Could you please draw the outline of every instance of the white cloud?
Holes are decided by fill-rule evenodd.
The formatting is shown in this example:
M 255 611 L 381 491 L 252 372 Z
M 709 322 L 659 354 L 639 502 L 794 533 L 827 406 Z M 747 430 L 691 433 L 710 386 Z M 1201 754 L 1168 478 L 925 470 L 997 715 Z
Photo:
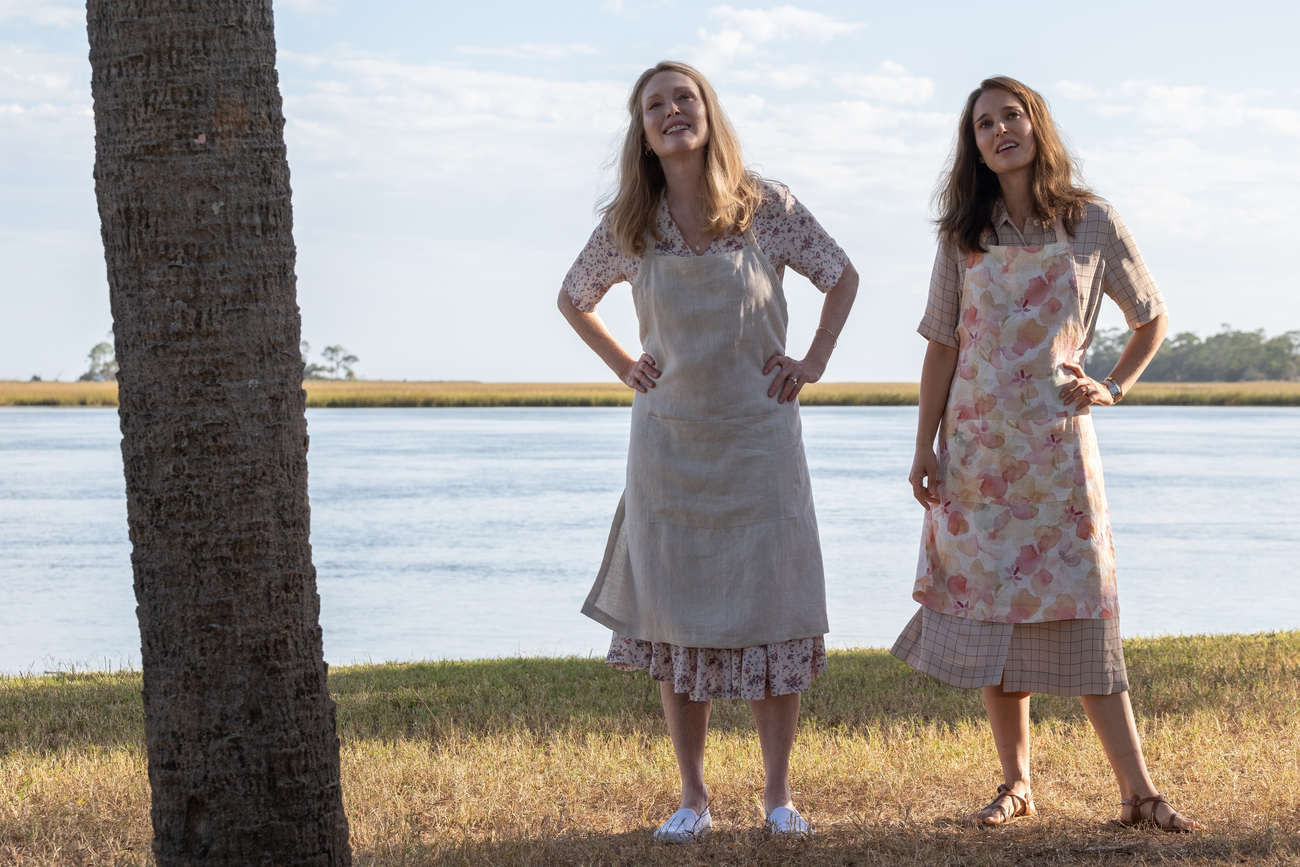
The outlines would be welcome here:
M 598 48 L 585 43 L 522 43 L 510 46 L 457 46 L 456 51 L 461 54 L 470 55 L 533 59 L 555 60 L 575 56 L 587 56 L 599 54 Z
M 0 42 L 0 91 L 8 101 L 19 102 L 37 101 L 76 104 L 89 103 L 89 89 L 90 69 L 86 56 L 54 52 L 30 46 Z
M 823 13 L 788 5 L 767 9 L 742 9 L 726 5 L 711 8 L 707 14 L 711 25 L 698 29 L 699 45 L 693 53 L 708 60 L 707 66 L 718 68 L 735 58 L 756 56 L 761 46 L 776 39 L 824 42 L 855 31 L 862 27 L 862 23 L 839 20 Z
M 4 95 L 0 108 L 0 144 L 9 164 L 20 158 L 45 161 L 85 160 L 92 147 L 93 125 L 91 120 L 90 71 L 85 54 L 62 53 L 0 42 L 0 94 Z
M 277 6 L 281 5 L 289 7 L 301 12 L 317 12 L 332 11 L 334 7 L 330 3 L 325 0 L 275 0 Z
M 1126 116 L 1142 128 L 1168 134 L 1187 135 L 1215 131 L 1230 131 L 1249 134 L 1260 131 L 1300 137 L 1300 113 L 1293 95 L 1289 100 L 1273 90 L 1259 88 L 1240 91 L 1231 91 L 1207 85 L 1176 85 L 1145 81 L 1129 81 L 1112 88 L 1100 89 L 1060 81 L 1057 86 L 1067 98 L 1084 103 L 1095 113 L 1104 116 Z
M 8 20 L 19 20 L 34 24 L 60 28 L 85 27 L 85 11 L 84 4 L 65 2 L 51 2 L 51 0 L 0 0 L 0 22 Z
M 1056 89 L 1066 97 L 1055 107 L 1057 115 L 1072 113 L 1071 124 L 1093 121 L 1093 126 L 1074 131 L 1088 144 L 1081 150 L 1088 176 L 1101 192 L 1124 198 L 1125 213 L 1189 244 L 1207 243 L 1228 224 L 1262 239 L 1281 232 L 1277 202 L 1294 200 L 1300 192 L 1300 171 L 1293 157 L 1300 130 L 1300 115 L 1293 97 L 1265 89 L 1234 90 L 1213 86 L 1130 80 L 1109 88 L 1087 87 L 1060 81 Z
M 905 68 L 895 62 L 885 61 L 881 65 L 877 73 L 865 75 L 843 75 L 835 77 L 835 84 L 857 98 L 891 103 L 912 104 L 922 104 L 929 101 L 934 95 L 934 83 L 929 77 L 910 75 Z
M 405 195 L 432 182 L 509 192 L 515 185 L 573 182 L 590 177 L 591 169 L 609 157 L 625 116 L 625 84 L 601 81 L 571 81 L 437 63 L 411 64 L 363 54 L 311 57 L 294 56 L 292 60 L 313 70 L 312 80 L 286 74 L 285 107 L 294 162 L 311 163 L 338 176 L 362 178 Z
M 1086 84 L 1065 80 L 1057 82 L 1056 91 L 1067 99 L 1079 101 L 1091 101 L 1099 99 L 1102 93 L 1096 88 Z
M 786 39 L 805 39 L 815 41 L 825 41 L 853 32 L 862 27 L 862 23 L 841 21 L 819 12 L 788 5 L 767 9 L 740 9 L 727 5 L 711 8 L 707 15 L 724 30 L 733 31 L 745 39 L 758 43 L 764 43 L 779 37 Z

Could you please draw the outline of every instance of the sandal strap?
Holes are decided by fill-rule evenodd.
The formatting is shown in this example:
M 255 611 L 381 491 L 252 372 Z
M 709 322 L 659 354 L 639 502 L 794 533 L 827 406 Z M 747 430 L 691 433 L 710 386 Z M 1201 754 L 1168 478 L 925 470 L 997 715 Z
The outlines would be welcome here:
M 1023 796 L 1015 792 L 1009 784 L 1003 783 L 996 788 L 998 793 L 993 800 L 985 809 L 994 808 L 1000 798 L 1005 796 L 1011 800 L 1011 810 L 1004 818 L 1010 819 L 1028 810 L 1032 800 L 1032 792 L 1028 791 Z M 995 807 L 1000 814 L 1006 812 L 1002 806 Z
M 1177 812 L 1168 801 L 1163 794 L 1159 793 L 1151 796 L 1127 798 L 1121 800 L 1121 804 L 1133 808 L 1136 813 L 1140 814 L 1141 807 L 1149 803 L 1154 805 L 1151 813 L 1153 821 L 1158 804 L 1163 804 L 1175 813 Z
M 1174 822 L 1182 816 L 1162 794 L 1158 793 L 1151 796 L 1122 799 L 1121 804 L 1133 808 L 1135 820 L 1151 823 L 1163 829 L 1168 829 L 1174 826 Z M 1158 808 L 1162 804 L 1169 809 L 1169 816 L 1162 823 L 1158 817 Z M 1148 817 L 1143 817 L 1141 808 L 1149 803 L 1153 806 Z

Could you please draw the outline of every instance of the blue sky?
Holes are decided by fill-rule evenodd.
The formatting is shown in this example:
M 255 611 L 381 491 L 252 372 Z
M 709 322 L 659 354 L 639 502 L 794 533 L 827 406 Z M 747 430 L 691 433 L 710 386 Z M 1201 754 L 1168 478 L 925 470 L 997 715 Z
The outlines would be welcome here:
M 1024 80 L 1047 97 L 1089 183 L 1123 214 L 1170 305 L 1173 330 L 1212 333 L 1224 323 L 1276 332 L 1300 327 L 1294 260 L 1300 228 L 1300 69 L 1293 42 L 1300 18 L 1293 4 L 1124 3 L 1032 4 L 1025 15 L 968 3 L 713 5 L 681 2 L 473 3 L 296 1 L 276 3 L 279 61 L 294 198 L 299 300 L 306 339 L 318 347 L 339 342 L 362 358 L 357 371 L 367 378 L 600 381 L 611 376 L 568 329 L 553 307 L 560 281 L 595 223 L 594 202 L 614 181 L 608 166 L 624 127 L 627 89 L 642 69 L 665 57 L 694 62 L 713 80 L 754 168 L 789 185 L 848 252 L 863 277 L 859 301 L 826 375 L 833 380 L 914 380 L 924 345 L 915 333 L 933 256 L 930 197 L 949 150 L 963 97 L 985 75 L 1006 73 Z M 75 378 L 111 324 L 92 182 L 93 142 L 84 7 L 74 2 L 0 0 L 0 351 L 0 378 Z M 785 281 L 792 314 L 790 352 L 802 353 L 815 325 L 820 295 L 792 272 Z M 614 288 L 598 310 L 634 354 L 636 332 L 626 285 Z M 1102 325 L 1123 321 L 1110 304 Z

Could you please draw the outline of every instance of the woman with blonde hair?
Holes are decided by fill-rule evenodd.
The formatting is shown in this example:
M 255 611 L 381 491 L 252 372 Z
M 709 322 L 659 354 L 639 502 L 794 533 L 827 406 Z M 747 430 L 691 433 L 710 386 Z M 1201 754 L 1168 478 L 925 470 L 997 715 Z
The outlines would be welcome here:
M 614 631 L 606 662 L 624 670 L 647 669 L 660 686 L 662 705 L 681 774 L 681 806 L 653 835 L 664 843 L 693 841 L 710 830 L 709 794 L 701 766 L 712 699 L 749 699 L 763 753 L 765 826 L 774 833 L 805 836 L 811 829 L 792 803 L 788 770 L 801 694 L 825 667 L 824 634 L 827 630 L 822 563 L 796 399 L 804 384 L 820 379 L 857 292 L 857 275 L 840 248 L 787 189 L 745 170 L 736 137 L 707 79 L 685 63 L 663 62 L 641 74 L 632 89 L 617 191 L 564 281 L 557 304 L 575 331 L 634 393 L 625 494 L 615 513 L 605 557 L 582 612 Z M 781 279 L 789 265 L 827 293 L 813 342 L 803 359 L 785 354 L 787 315 Z M 643 351 L 634 358 L 611 335 L 592 309 L 613 283 L 631 283 Z
M 1029 695 L 1034 692 L 1079 696 L 1116 776 L 1122 799 L 1120 822 L 1179 832 L 1204 828 L 1179 814 L 1154 787 L 1147 770 L 1131 708 L 1118 621 L 1114 556 L 1101 468 L 1089 408 L 1114 405 L 1132 387 L 1159 347 L 1168 326 L 1164 302 L 1125 226 L 1113 208 L 1076 182 L 1074 168 L 1041 95 L 1012 78 L 986 78 L 968 98 L 960 120 L 954 158 L 941 193 L 940 239 L 927 308 L 918 331 L 930 341 L 923 364 L 915 456 L 909 477 L 915 499 L 926 509 L 914 597 L 922 605 L 891 651 L 914 667 L 954 686 L 980 687 L 1004 775 L 995 799 L 973 816 L 978 825 L 999 825 L 1036 812 L 1030 787 Z M 1113 370 L 1100 382 L 1085 373 L 1082 364 L 1103 294 L 1119 303 L 1133 332 Z

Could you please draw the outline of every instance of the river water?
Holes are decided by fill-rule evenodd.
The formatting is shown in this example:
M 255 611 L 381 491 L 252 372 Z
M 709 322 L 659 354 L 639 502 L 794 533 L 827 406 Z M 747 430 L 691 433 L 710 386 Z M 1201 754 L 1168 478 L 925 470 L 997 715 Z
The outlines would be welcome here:
M 629 417 L 626 408 L 309 410 L 313 559 L 317 567 L 326 657 L 331 664 L 520 655 L 603 654 L 609 633 L 577 613 L 599 566 L 612 515 L 622 489 Z M 1293 578 L 1300 551 L 1300 408 L 1122 407 L 1094 412 L 1104 461 L 1118 556 L 1122 632 L 1126 635 L 1246 632 L 1300 628 L 1300 587 Z M 0 408 L 0 672 L 139 667 L 138 648 L 116 410 Z M 813 407 L 802 412 L 825 560 L 832 647 L 888 646 L 916 607 L 910 598 L 922 514 L 904 478 L 910 463 L 915 408 Z

